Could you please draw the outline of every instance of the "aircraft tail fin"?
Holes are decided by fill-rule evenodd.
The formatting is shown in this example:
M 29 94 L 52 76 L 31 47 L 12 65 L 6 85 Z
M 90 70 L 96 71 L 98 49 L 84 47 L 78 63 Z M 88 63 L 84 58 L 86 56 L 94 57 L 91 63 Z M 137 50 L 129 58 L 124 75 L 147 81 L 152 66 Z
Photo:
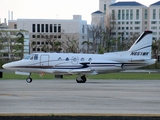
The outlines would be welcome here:
M 136 56 L 142 56 L 146 58 L 150 58 L 149 59 L 151 58 L 152 44 L 152 31 L 144 31 L 135 42 L 128 51 L 131 52 L 131 55 Z

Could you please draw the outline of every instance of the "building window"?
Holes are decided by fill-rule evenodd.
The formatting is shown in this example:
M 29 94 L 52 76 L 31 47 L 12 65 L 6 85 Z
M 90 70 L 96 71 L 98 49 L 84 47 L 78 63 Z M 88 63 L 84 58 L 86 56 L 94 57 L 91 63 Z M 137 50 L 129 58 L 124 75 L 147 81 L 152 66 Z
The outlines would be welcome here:
M 54 35 L 54 38 L 57 38 L 57 35 Z
M 133 10 L 130 10 L 130 20 L 133 20 Z
M 32 24 L 32 32 L 35 32 L 35 29 L 36 25 L 34 24 Z
M 135 24 L 140 24 L 140 22 L 138 21 L 136 21 Z
M 153 19 L 156 19 L 156 9 L 153 9 Z
M 126 20 L 129 20 L 129 10 L 126 10 Z
M 118 24 L 121 24 L 121 22 L 118 22 Z
M 125 24 L 125 22 L 122 22 L 122 24 Z
M 136 13 L 136 18 L 138 21 L 139 17 L 139 10 L 137 8 Z
M 37 32 L 40 32 L 40 24 L 37 24 Z
M 61 32 L 61 24 L 58 24 L 58 32 Z
M 37 48 L 37 51 L 40 51 L 40 48 Z
M 135 30 L 139 30 L 141 28 L 139 27 L 135 27 Z
M 130 30 L 132 30 L 132 27 L 130 27 Z
M 131 25 L 133 22 L 130 22 Z
M 122 20 L 125 20 L 125 10 L 122 10 Z
M 17 24 L 14 24 L 14 29 L 17 29 Z M 24 28 L 23 27 L 23 29 L 24 29 Z
M 151 21 L 151 24 L 157 24 L 157 21 Z
M 32 51 L 35 51 L 37 49 L 33 48 Z
M 53 32 L 52 24 L 50 24 L 50 32 Z
M 45 24 L 45 31 L 48 32 L 48 24 Z
M 58 38 L 61 38 L 61 35 L 58 35 Z
M 159 10 L 159 20 L 160 18 L 160 8 Z
M 147 24 L 147 21 L 145 21 L 145 24 Z
M 40 42 L 38 40 L 37 45 L 40 45 Z
M 145 9 L 145 19 L 148 19 L 148 11 L 149 10 Z
M 32 38 L 35 38 L 35 35 L 32 35 Z
M 106 13 L 106 4 L 104 4 L 104 13 Z
M 54 32 L 57 32 L 57 24 L 54 24 Z
M 158 28 L 156 27 L 151 27 L 151 30 L 156 30 Z
M 115 10 L 112 10 L 112 20 L 115 20 Z
M 85 27 L 86 26 L 82 25 L 82 33 L 85 33 Z
M 44 24 L 41 24 L 41 32 L 44 32 Z
M 40 38 L 40 35 L 37 35 L 37 38 Z
M 122 19 L 121 18 L 121 10 L 118 10 L 118 20 Z

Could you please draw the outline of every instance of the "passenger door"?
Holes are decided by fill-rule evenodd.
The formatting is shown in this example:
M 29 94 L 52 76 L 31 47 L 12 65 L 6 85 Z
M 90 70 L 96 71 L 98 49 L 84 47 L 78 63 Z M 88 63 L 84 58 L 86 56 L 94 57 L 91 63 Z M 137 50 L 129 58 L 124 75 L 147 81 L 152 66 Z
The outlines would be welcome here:
M 41 55 L 40 60 L 40 65 L 43 66 L 49 66 L 49 55 Z

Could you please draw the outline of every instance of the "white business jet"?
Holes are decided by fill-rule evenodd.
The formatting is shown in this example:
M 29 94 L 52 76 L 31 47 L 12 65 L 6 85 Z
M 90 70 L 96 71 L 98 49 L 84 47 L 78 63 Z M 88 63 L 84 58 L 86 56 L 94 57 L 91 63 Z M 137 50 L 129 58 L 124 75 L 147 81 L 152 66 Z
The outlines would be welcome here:
M 16 74 L 27 75 L 29 77 L 25 80 L 29 83 L 32 83 L 31 73 L 49 73 L 57 75 L 69 75 L 78 74 L 78 76 L 76 79 L 77 83 L 85 83 L 87 79 L 85 75 L 93 75 L 103 73 L 115 72 L 129 69 L 133 69 L 150 65 L 155 63 L 157 59 L 151 59 L 152 37 L 152 31 L 144 31 L 139 37 L 131 47 L 128 51 L 116 52 L 107 53 L 101 54 L 84 54 L 76 53 L 78 54 L 72 53 L 34 53 L 27 56 L 23 59 L 18 61 L 8 63 L 3 65 L 3 68 L 9 70 L 15 71 Z

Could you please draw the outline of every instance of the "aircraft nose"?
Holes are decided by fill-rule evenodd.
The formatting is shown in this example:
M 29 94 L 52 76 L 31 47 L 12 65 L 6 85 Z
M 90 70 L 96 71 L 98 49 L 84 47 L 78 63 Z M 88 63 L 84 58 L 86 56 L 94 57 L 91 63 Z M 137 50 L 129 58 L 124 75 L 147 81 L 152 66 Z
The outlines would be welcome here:
M 2 66 L 4 69 L 7 69 L 11 66 L 9 64 L 5 64 Z

